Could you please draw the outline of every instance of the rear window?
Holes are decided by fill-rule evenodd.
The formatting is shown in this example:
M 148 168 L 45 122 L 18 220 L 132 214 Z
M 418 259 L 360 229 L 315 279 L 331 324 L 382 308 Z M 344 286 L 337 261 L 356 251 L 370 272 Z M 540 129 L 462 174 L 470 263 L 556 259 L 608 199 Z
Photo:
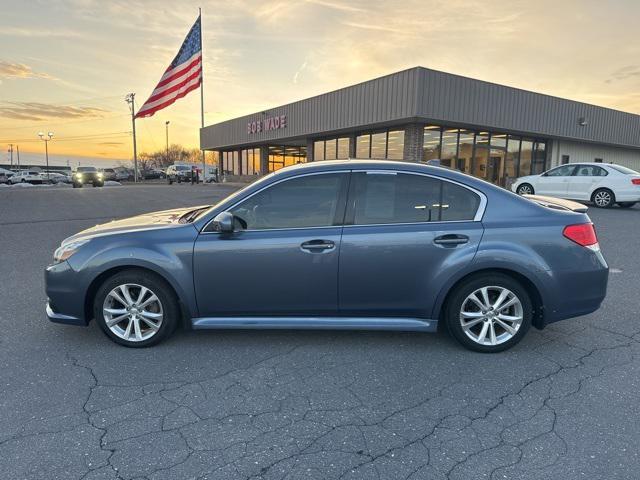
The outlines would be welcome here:
M 617 165 L 609 165 L 607 166 L 621 173 L 629 175 L 640 175 L 640 172 L 635 171 L 626 167 Z

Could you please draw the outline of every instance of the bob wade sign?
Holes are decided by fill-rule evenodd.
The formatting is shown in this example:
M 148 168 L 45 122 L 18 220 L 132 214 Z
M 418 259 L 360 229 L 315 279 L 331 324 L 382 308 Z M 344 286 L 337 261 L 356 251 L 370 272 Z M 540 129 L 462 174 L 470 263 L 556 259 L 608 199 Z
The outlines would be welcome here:
M 250 122 L 247 125 L 247 133 L 251 134 L 268 131 L 282 129 L 287 127 L 287 115 L 281 115 L 279 116 L 274 116 L 265 118 L 261 120 Z

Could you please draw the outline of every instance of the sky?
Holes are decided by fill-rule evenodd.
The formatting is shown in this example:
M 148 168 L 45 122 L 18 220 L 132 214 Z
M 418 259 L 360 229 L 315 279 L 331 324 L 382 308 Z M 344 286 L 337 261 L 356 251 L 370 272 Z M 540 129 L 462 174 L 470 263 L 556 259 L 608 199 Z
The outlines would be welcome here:
M 640 43 L 637 36 L 640 0 L 530 0 L 455 0 L 351 1 L 337 0 L 263 1 L 115 0 L 0 0 L 0 163 L 5 163 L 9 144 L 19 145 L 22 164 L 44 162 L 44 145 L 37 135 L 39 131 L 55 133 L 49 145 L 50 163 L 103 166 L 130 163 L 132 156 L 131 118 L 124 96 L 135 91 L 138 107 L 147 98 L 176 53 L 202 6 L 205 120 L 208 125 L 322 93 L 407 68 L 420 66 L 640 114 Z M 139 153 L 165 148 L 165 121 L 169 121 L 169 142 L 197 148 L 200 123 L 200 94 L 194 91 L 170 107 L 136 123 Z

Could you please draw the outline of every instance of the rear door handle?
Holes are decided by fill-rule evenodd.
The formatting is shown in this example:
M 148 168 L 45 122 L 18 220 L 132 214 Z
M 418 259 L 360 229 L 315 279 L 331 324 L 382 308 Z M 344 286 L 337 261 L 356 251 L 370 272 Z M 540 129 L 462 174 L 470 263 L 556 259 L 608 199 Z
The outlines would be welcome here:
M 302 250 L 312 253 L 318 253 L 335 248 L 335 242 L 328 240 L 317 239 L 313 240 L 307 241 L 301 244 Z
M 436 245 L 438 245 L 445 247 L 455 247 L 455 246 L 468 243 L 469 237 L 464 235 L 452 234 L 447 234 L 436 237 L 433 241 Z

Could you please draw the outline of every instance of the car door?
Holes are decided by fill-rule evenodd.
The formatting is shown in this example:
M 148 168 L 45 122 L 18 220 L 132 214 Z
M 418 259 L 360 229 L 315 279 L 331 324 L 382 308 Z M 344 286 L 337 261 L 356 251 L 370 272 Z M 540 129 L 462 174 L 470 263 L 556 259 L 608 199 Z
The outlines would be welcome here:
M 433 306 L 443 284 L 457 271 L 470 263 L 476 252 L 483 233 L 481 217 L 487 199 L 481 193 L 454 182 L 422 174 L 386 171 L 353 171 L 341 247 L 339 274 L 339 306 L 341 314 L 356 316 L 403 316 L 430 318 Z
M 196 241 L 194 248 L 194 281 L 200 316 L 336 315 L 337 308 L 338 261 L 347 190 L 350 172 L 342 171 L 301 175 L 272 184 L 236 204 L 228 210 L 233 214 L 237 227 L 233 233 L 219 233 L 205 228 Z
M 605 169 L 596 165 L 578 165 L 574 175 L 569 182 L 568 198 L 579 200 L 590 200 L 592 193 L 606 177 L 608 173 Z
M 563 198 L 567 196 L 570 178 L 575 169 L 575 165 L 568 164 L 557 167 L 541 174 L 537 181 L 535 189 L 535 194 L 554 196 Z

